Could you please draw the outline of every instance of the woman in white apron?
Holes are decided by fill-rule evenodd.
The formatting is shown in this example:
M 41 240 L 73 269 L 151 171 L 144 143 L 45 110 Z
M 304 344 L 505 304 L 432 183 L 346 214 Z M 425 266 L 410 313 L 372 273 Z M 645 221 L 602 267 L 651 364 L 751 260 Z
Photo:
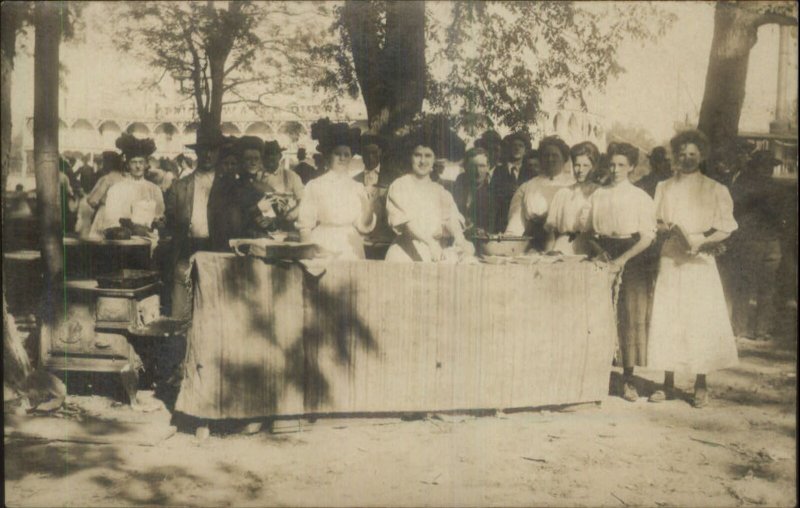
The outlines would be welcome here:
M 648 347 L 648 367 L 666 371 L 664 388 L 650 397 L 654 402 L 673 397 L 674 380 L 673 373 L 677 371 L 696 375 L 693 405 L 701 408 L 708 403 L 706 373 L 738 365 L 737 351 L 716 262 L 708 247 L 724 240 L 738 227 L 733 215 L 733 203 L 727 188 L 700 173 L 699 166 L 708 153 L 708 140 L 699 131 L 688 131 L 679 134 L 670 141 L 677 166 L 674 177 L 658 184 L 655 195 L 656 211 L 660 229 L 669 235 L 662 248 L 654 296 Z

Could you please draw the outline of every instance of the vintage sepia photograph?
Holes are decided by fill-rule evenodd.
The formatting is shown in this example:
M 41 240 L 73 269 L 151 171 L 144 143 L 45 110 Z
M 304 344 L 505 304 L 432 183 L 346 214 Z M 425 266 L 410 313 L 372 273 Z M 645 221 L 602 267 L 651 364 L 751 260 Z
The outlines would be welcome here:
M 798 5 L 790 1 L 228 0 L 24 1 L 0 2 L 4 443 L 5 507 L 742 507 L 797 506 Z

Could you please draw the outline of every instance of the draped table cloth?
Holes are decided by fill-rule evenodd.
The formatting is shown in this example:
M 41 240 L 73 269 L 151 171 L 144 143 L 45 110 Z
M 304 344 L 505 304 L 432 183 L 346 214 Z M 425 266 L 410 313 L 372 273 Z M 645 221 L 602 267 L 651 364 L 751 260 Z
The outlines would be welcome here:
M 185 375 L 175 409 L 203 419 L 244 418 L 327 413 L 412 412 L 475 409 L 520 408 L 597 401 L 606 397 L 616 341 L 616 327 L 612 301 L 613 272 L 592 262 L 566 261 L 544 265 L 449 265 L 425 263 L 394 264 L 381 261 L 331 262 L 322 275 L 313 275 L 296 264 L 268 264 L 257 258 L 202 252 L 195 256 L 193 321 L 188 337 Z

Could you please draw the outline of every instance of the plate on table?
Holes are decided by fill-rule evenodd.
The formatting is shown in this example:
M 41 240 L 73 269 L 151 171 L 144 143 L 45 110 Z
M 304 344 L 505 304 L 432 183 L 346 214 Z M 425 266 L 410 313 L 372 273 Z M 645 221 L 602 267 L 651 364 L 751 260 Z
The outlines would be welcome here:
M 319 252 L 319 248 L 315 243 L 305 242 L 283 241 L 267 238 L 260 238 L 256 239 L 233 239 L 229 241 L 229 244 L 237 255 L 243 256 L 247 255 L 269 259 L 279 259 L 290 260 L 311 259 L 317 256 Z

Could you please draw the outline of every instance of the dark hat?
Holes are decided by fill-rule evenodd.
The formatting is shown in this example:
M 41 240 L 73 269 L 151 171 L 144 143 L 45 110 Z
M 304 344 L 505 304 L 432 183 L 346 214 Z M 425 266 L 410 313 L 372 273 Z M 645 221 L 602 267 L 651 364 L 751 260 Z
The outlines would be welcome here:
M 500 135 L 496 131 L 492 130 L 488 130 L 481 134 L 480 138 L 474 142 L 474 146 L 484 148 L 489 144 L 501 144 L 503 141 Z
M 455 132 L 449 119 L 443 115 L 431 115 L 426 118 L 418 125 L 404 138 L 404 145 L 408 151 L 419 145 L 433 149 L 437 159 L 447 159 L 453 161 L 461 160 L 464 156 L 466 149 L 466 144 Z
M 241 136 L 236 143 L 236 150 L 242 153 L 246 150 L 256 150 L 263 154 L 264 150 L 264 142 L 261 138 L 254 136 Z
M 139 139 L 128 133 L 122 133 L 115 143 L 116 147 L 121 151 L 127 160 L 138 157 L 149 158 L 156 150 L 156 146 L 153 140 L 149 138 Z
M 667 152 L 666 148 L 660 146 L 656 146 L 658 147 L 653 148 L 647 158 L 652 162 L 663 162 L 667 161 Z
M 196 143 L 185 145 L 186 147 L 196 151 L 199 148 L 210 149 L 222 147 L 225 143 L 229 142 L 229 138 L 223 135 L 219 130 L 215 130 L 210 133 L 205 133 L 199 130 L 197 133 Z
M 386 147 L 386 141 L 384 137 L 376 134 L 366 133 L 361 136 L 361 140 L 360 142 L 362 147 L 372 144 L 377 145 L 383 151 Z
M 105 171 L 121 171 L 122 167 L 122 158 L 120 154 L 116 152 L 112 151 L 104 151 L 102 154 L 102 169 Z
M 332 123 L 327 117 L 314 122 L 311 126 L 311 137 L 318 141 L 317 151 L 324 154 L 331 152 L 336 146 L 348 146 L 354 155 L 360 151 L 361 132 L 359 128 L 351 128 L 345 123 Z
M 753 169 L 764 168 L 773 168 L 779 165 L 783 162 L 775 157 L 769 150 L 759 150 L 753 153 L 748 163 L 748 167 Z
M 237 146 L 239 139 L 234 136 L 228 136 L 230 137 L 225 137 L 222 143 L 219 147 L 219 158 L 220 160 L 231 155 L 238 155 Z
M 307 152 L 305 148 L 298 148 L 297 152 L 297 156 L 299 160 L 305 159 L 306 155 L 307 157 Z
M 263 152 L 264 156 L 276 154 L 280 154 L 286 149 L 279 145 L 278 141 L 275 140 L 265 141 L 264 146 Z
M 511 141 L 517 140 L 521 141 L 525 146 L 527 151 L 531 150 L 532 145 L 531 136 L 527 133 L 521 131 L 517 131 L 507 135 L 503 139 L 503 143 L 510 145 Z

